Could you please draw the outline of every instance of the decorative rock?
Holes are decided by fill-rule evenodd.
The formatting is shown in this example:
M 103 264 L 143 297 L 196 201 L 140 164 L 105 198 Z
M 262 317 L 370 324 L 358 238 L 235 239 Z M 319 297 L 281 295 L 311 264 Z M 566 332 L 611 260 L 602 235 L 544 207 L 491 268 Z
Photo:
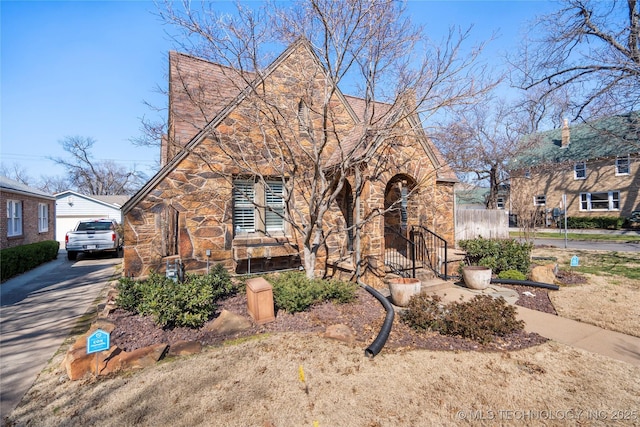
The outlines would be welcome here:
M 179 341 L 169 347 L 168 356 L 179 356 L 195 354 L 200 353 L 202 349 L 201 343 L 194 341 Z
M 248 319 L 244 317 L 228 311 L 229 310 L 223 310 L 220 314 L 212 323 L 205 325 L 203 329 L 207 331 L 219 333 L 227 333 L 236 332 L 248 329 L 252 327 L 252 322 Z
M 119 365 L 117 362 L 111 363 L 121 353 L 121 349 L 116 346 L 112 346 L 109 350 L 101 352 L 89 354 L 86 353 L 86 347 L 82 347 L 74 349 L 70 348 L 66 355 L 63 364 L 68 376 L 72 380 L 77 380 L 82 378 L 89 373 L 95 373 L 96 365 L 95 361 L 98 356 L 98 375 L 102 375 L 119 369 Z M 111 365 L 105 373 L 105 369 L 110 363 Z
M 145 347 L 129 352 L 122 352 L 119 357 L 122 369 L 150 367 L 163 357 L 168 347 L 168 344 L 158 344 L 146 347 Z
M 532 281 L 550 284 L 554 284 L 556 277 L 555 273 L 556 265 L 554 264 L 549 264 L 541 266 L 537 266 L 532 269 L 530 276 L 530 280 Z
M 349 343 L 353 343 L 355 339 L 354 335 L 351 329 L 347 326 L 343 324 L 334 324 L 327 327 L 325 332 L 324 337 L 340 341 Z

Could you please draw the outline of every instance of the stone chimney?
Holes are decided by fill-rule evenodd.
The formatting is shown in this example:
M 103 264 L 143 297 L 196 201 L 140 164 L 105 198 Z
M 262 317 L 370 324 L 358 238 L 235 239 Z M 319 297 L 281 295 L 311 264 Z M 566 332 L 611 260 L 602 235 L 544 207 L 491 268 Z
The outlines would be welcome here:
M 569 121 L 565 117 L 562 129 L 561 138 L 561 147 L 564 148 L 568 147 L 568 146 L 570 142 L 570 134 Z

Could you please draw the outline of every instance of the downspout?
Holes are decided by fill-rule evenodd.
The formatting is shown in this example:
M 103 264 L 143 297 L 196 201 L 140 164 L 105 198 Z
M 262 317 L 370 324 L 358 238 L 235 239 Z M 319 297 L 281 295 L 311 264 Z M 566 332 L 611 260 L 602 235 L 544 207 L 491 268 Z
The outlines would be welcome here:
M 373 288 L 363 283 L 357 282 L 362 286 L 382 304 L 386 311 L 386 316 L 380 331 L 375 339 L 365 350 L 365 355 L 370 358 L 375 357 L 381 350 L 385 344 L 391 331 L 392 326 L 395 314 L 393 307 L 386 297 Z

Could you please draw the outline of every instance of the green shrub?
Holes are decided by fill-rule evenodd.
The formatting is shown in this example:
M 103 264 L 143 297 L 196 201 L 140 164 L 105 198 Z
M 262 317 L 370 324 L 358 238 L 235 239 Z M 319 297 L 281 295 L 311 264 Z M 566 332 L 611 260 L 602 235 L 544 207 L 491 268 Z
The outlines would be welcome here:
M 116 305 L 124 310 L 138 312 L 138 307 L 142 300 L 142 294 L 140 282 L 127 277 L 121 277 L 116 287 L 118 293 L 116 300 Z
M 0 276 L 2 281 L 23 273 L 32 269 L 44 263 L 57 258 L 59 247 L 59 242 L 55 241 L 44 241 L 0 250 Z
M 571 229 L 620 229 L 625 222 L 625 218 L 613 216 L 582 216 L 578 217 L 567 217 L 567 227 Z M 563 225 L 563 219 L 559 224 Z
M 519 280 L 526 280 L 526 275 L 521 272 L 517 270 L 507 270 L 503 271 L 498 274 L 498 278 L 502 279 Z
M 127 278 L 120 279 L 118 286 L 119 293 L 115 304 L 124 309 L 137 312 L 142 315 L 153 316 L 155 322 L 162 327 L 169 327 L 180 326 L 196 328 L 201 326 L 212 316 L 216 309 L 215 301 L 236 292 L 228 273 L 221 265 L 216 265 L 209 274 L 203 275 L 187 274 L 184 282 L 175 281 L 158 274 L 153 274 L 143 281 L 137 281 Z
M 267 278 L 272 285 L 274 300 L 277 309 L 281 309 L 291 313 L 301 312 L 306 310 L 311 306 L 323 301 L 334 301 L 340 303 L 349 302 L 355 298 L 355 292 L 357 285 L 349 282 L 331 281 L 326 281 L 319 279 L 308 279 L 304 272 L 287 272 L 273 275 Z
M 466 240 L 459 241 L 460 246 L 466 253 L 467 262 L 472 265 L 478 265 L 491 268 L 496 275 L 505 270 L 517 270 L 525 274 L 528 272 L 530 265 L 530 257 L 533 246 L 531 243 L 521 242 L 514 239 L 486 239 L 480 237 L 476 239 Z
M 401 317 L 402 321 L 417 330 L 433 330 L 445 335 L 457 336 L 472 339 L 481 343 L 491 342 L 495 336 L 503 336 L 524 329 L 524 322 L 516 319 L 516 312 L 514 307 L 507 304 L 502 297 L 495 299 L 487 295 L 478 295 L 466 302 L 454 302 L 443 305 L 439 297 L 418 295 L 412 297 L 406 310 Z

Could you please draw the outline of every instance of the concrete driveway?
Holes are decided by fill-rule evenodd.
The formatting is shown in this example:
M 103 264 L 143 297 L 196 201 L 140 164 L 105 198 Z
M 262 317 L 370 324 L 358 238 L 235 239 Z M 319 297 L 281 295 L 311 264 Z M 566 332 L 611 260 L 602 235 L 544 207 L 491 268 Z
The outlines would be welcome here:
M 77 320 L 92 308 L 92 304 L 115 276 L 123 259 L 96 257 L 80 257 L 76 262 L 67 261 L 65 251 L 61 250 L 57 259 L 10 280 L 0 285 L 0 414 L 3 418 L 12 411 L 68 335 Z

